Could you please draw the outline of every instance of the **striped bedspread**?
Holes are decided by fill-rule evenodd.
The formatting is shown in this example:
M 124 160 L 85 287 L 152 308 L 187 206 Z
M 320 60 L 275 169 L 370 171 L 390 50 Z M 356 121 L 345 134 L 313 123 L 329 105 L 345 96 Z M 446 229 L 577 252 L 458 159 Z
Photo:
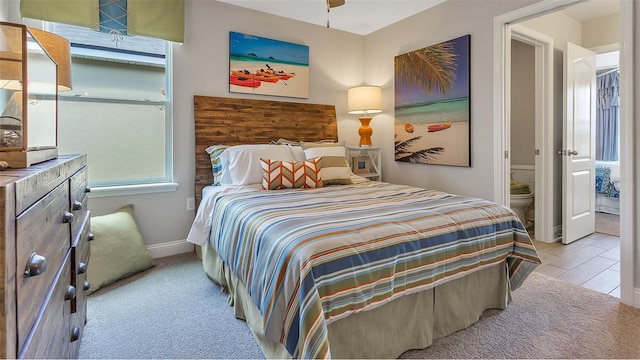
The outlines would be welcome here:
M 506 260 L 510 273 L 511 288 L 516 289 L 540 261 L 526 230 L 510 210 L 489 201 L 400 185 L 377 182 L 368 182 L 363 184 L 300 190 L 261 191 L 227 194 L 216 198 L 212 221 L 211 244 L 244 284 L 263 316 L 266 336 L 282 343 L 294 357 L 311 358 L 330 357 L 330 348 L 327 338 L 327 325 L 352 313 L 374 308 L 403 295 L 423 290 Z

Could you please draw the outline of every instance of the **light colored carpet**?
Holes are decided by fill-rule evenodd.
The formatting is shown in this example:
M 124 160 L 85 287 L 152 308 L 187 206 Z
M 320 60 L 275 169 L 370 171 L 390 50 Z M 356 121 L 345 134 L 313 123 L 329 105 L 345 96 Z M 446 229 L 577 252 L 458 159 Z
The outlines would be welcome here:
M 620 237 L 620 216 L 618 215 L 598 212 L 597 211 L 595 216 L 596 220 L 595 225 L 596 232 Z
M 640 358 L 640 310 L 621 304 L 617 298 L 533 272 L 520 289 L 513 292 L 513 299 L 505 311 L 491 310 L 485 311 L 480 320 L 468 328 L 436 341 L 427 349 L 410 351 L 403 354 L 402 358 L 470 358 L 549 359 L 603 359 Z
M 264 358 L 244 322 L 235 318 L 226 296 L 203 272 L 201 264 L 192 253 L 160 259 L 156 267 L 98 291 L 89 297 L 88 321 L 82 338 L 80 358 Z M 615 298 L 534 272 L 513 295 L 513 300 L 506 310 L 487 310 L 478 322 L 468 328 L 436 341 L 429 348 L 403 353 L 404 358 L 640 358 L 640 310 L 623 305 Z
M 87 322 L 81 339 L 80 358 L 107 359 L 128 359 L 235 358 L 263 358 L 262 353 L 244 321 L 234 318 L 233 310 L 228 304 L 228 297 L 204 273 L 201 262 L 196 259 L 194 252 L 160 259 L 155 267 L 106 287 L 89 296 Z

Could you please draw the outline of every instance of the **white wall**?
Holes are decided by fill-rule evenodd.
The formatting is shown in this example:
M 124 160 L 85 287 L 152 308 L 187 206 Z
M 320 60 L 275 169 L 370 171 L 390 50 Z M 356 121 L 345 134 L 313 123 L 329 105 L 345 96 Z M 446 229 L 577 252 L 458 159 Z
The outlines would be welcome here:
M 582 46 L 588 48 L 593 48 L 614 43 L 618 43 L 619 39 L 619 30 L 620 26 L 619 15 L 618 13 L 584 22 L 582 24 L 583 36 L 582 38 L 583 42 Z
M 1 1 L 3 2 L 0 2 L 0 21 L 8 21 L 9 19 L 8 12 L 9 14 L 9 3 L 5 1 Z

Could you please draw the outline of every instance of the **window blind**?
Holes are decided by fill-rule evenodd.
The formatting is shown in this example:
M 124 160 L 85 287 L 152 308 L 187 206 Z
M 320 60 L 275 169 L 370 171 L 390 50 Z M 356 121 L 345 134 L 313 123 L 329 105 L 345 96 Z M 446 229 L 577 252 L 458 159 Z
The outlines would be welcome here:
M 127 33 L 131 35 L 138 35 L 162 39 L 177 42 L 184 42 L 184 0 L 127 0 Z M 24 17 L 86 27 L 98 30 L 100 26 L 99 11 L 99 0 L 21 0 L 20 4 L 21 14 Z

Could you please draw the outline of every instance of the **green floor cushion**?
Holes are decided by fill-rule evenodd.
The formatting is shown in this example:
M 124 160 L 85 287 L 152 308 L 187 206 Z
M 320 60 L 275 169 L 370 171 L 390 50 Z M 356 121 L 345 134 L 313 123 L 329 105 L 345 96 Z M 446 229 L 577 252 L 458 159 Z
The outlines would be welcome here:
M 145 270 L 153 266 L 154 262 L 153 258 L 149 255 L 144 242 L 133 215 L 133 205 L 127 205 L 112 214 L 91 217 L 90 231 L 95 236 L 90 246 L 90 259 L 86 277 L 90 283 L 89 295 L 100 288 L 118 280 Z

